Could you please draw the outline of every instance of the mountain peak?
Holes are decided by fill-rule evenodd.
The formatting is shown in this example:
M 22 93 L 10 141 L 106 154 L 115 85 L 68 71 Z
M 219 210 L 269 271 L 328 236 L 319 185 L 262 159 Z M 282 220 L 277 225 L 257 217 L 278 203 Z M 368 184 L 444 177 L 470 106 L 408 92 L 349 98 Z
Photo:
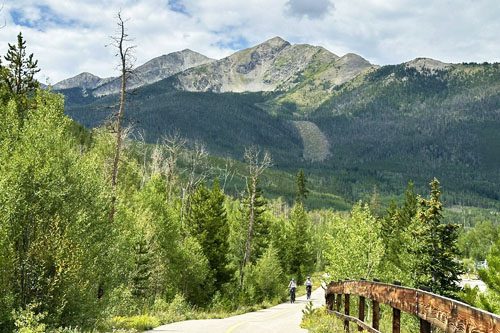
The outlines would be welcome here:
M 271 44 L 275 45 L 290 44 L 289 42 L 278 36 L 275 36 L 263 42 L 262 44 Z
M 190 68 L 194 67 L 215 61 L 215 60 L 207 57 L 197 52 L 187 49 L 185 49 L 180 51 L 174 52 L 154 58 L 133 70 L 134 75 L 129 80 L 127 84 L 129 89 L 133 89 L 138 87 L 156 82 L 169 77 Z M 121 80 L 118 78 L 105 85 L 101 86 L 93 92 L 97 96 L 112 94 L 118 92 L 120 88 Z
M 79 87 L 87 89 L 93 89 L 97 87 L 102 82 L 101 78 L 91 73 L 87 72 L 83 72 L 75 76 L 61 81 L 55 84 L 53 87 L 55 90 L 68 89 L 72 88 Z
M 346 54 L 339 59 L 342 60 L 346 62 L 354 62 L 370 65 L 372 64 L 367 60 L 359 55 L 358 55 L 354 53 L 348 53 Z
M 450 66 L 450 64 L 442 62 L 441 61 L 429 58 L 419 57 L 405 63 L 406 67 L 413 68 L 414 68 L 418 71 L 421 72 L 425 70 L 430 70 L 431 73 L 436 71 L 443 70 Z

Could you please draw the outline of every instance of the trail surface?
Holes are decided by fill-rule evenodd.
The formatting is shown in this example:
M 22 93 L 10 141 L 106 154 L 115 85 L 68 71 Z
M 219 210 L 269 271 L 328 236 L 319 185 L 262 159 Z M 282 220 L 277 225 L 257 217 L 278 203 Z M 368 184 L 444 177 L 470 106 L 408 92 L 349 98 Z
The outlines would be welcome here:
M 190 320 L 161 326 L 149 332 L 151 333 L 170 332 L 200 333 L 303 333 L 308 331 L 299 327 L 302 317 L 302 311 L 308 302 L 305 296 L 297 297 L 295 304 L 284 303 L 271 308 L 235 316 L 223 319 L 197 320 Z M 323 288 L 319 288 L 312 293 L 311 299 L 316 307 L 325 304 Z

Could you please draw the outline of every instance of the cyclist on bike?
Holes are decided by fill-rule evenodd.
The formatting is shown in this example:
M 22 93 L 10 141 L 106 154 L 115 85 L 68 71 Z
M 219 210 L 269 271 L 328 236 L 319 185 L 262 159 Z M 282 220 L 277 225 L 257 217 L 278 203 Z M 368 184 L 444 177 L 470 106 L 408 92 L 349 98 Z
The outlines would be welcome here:
M 290 303 L 294 303 L 295 301 L 295 294 L 297 286 L 297 285 L 293 277 L 289 283 L 288 287 L 290 291 Z

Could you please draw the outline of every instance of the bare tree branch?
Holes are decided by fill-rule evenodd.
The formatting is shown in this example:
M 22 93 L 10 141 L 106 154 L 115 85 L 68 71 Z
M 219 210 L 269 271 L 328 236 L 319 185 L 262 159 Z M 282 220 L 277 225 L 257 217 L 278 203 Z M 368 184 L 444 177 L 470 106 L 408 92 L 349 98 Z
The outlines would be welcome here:
M 112 45 L 117 48 L 118 52 L 117 53 L 120 59 L 121 79 L 121 84 L 119 108 L 116 120 L 116 139 L 115 152 L 112 171 L 112 177 L 111 181 L 112 189 L 111 205 L 110 218 L 110 222 L 113 223 L 116 209 L 117 189 L 117 184 L 119 164 L 123 141 L 124 139 L 123 134 L 128 131 L 123 131 L 122 122 L 125 110 L 126 94 L 126 87 L 128 76 L 133 66 L 131 59 L 131 50 L 133 50 L 134 46 L 126 46 L 125 44 L 130 41 L 126 32 L 125 26 L 125 22 L 122 18 L 120 11 L 117 16 L 119 32 L 117 36 L 111 37 L 113 43 Z

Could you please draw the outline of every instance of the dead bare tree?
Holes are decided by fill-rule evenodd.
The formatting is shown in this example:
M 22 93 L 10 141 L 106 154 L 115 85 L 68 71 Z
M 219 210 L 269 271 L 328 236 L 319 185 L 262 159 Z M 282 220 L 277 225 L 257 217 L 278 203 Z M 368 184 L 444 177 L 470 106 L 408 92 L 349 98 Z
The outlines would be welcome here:
M 222 180 L 222 184 L 221 188 L 224 193 L 228 182 L 231 182 L 236 172 L 234 168 L 234 161 L 229 158 L 225 158 L 224 162 L 225 160 L 224 168 L 218 168 L 219 174 L 219 176 Z
M 250 261 L 251 257 L 252 240 L 253 240 L 255 221 L 255 207 L 258 183 L 258 181 L 263 172 L 272 165 L 272 160 L 269 153 L 266 151 L 260 160 L 260 149 L 254 146 L 245 149 L 244 158 L 247 164 L 247 171 L 248 173 L 246 177 L 249 212 L 247 232 L 245 246 L 245 251 L 240 272 L 240 285 L 243 286 L 244 269 Z
M 174 187 L 177 183 L 178 178 L 177 165 L 179 157 L 186 145 L 186 140 L 177 133 L 175 133 L 163 138 L 163 145 L 166 150 L 166 156 L 163 168 L 166 180 L 167 198 L 168 200 L 172 198 Z
M 181 214 L 180 219 L 182 225 L 185 215 L 189 213 L 190 207 L 190 197 L 199 184 L 205 181 L 209 174 L 209 170 L 207 167 L 207 161 L 208 153 L 204 144 L 195 141 L 194 147 L 185 151 L 186 156 L 185 157 L 188 164 L 186 171 L 188 175 L 186 182 L 182 188 L 181 199 Z
M 125 22 L 122 18 L 120 11 L 117 15 L 118 35 L 111 37 L 112 41 L 111 45 L 117 49 L 117 55 L 120 59 L 121 86 L 119 108 L 116 118 L 115 125 L 116 139 L 115 152 L 113 162 L 111 183 L 112 189 L 110 219 L 111 224 L 113 222 L 116 210 L 117 190 L 117 183 L 119 164 L 123 141 L 123 118 L 125 110 L 126 90 L 127 79 L 132 71 L 133 65 L 133 55 L 131 54 L 135 46 L 127 46 L 126 44 L 131 41 L 125 29 Z

